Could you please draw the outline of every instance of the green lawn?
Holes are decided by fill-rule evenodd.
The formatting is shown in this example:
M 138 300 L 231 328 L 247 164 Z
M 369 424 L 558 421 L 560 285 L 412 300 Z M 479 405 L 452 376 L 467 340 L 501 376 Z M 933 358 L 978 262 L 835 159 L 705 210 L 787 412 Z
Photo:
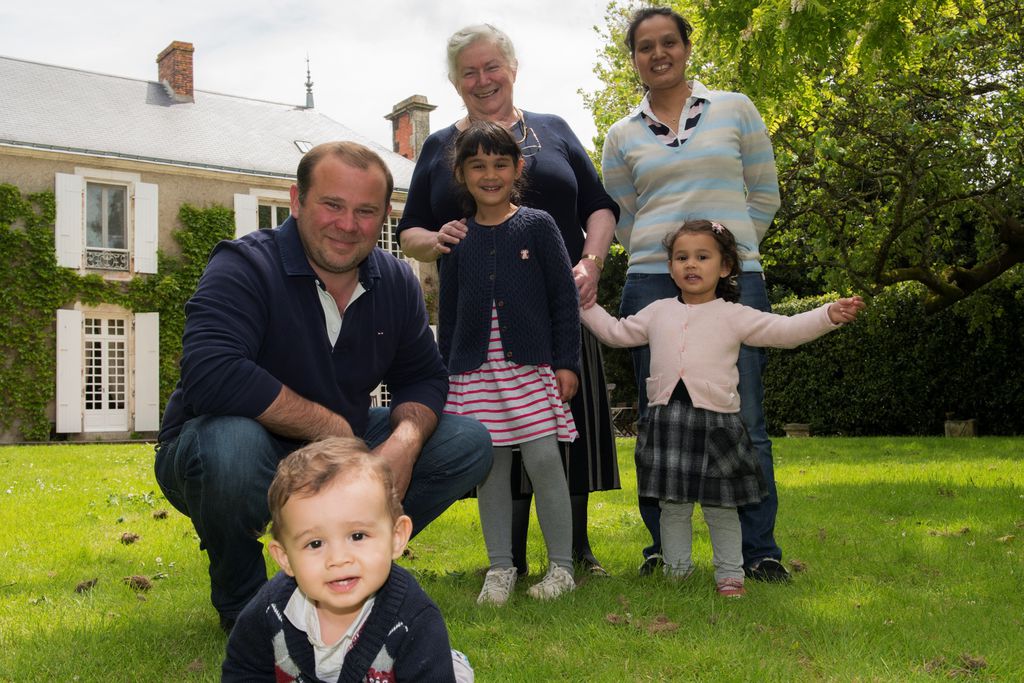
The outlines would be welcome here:
M 1024 680 L 1024 438 L 863 438 L 777 439 L 774 445 L 781 500 L 777 535 L 796 578 L 790 586 L 750 584 L 747 598 L 728 601 L 714 594 L 706 526 L 695 523 L 697 572 L 681 585 L 634 575 L 646 536 L 636 512 L 631 440 L 618 443 L 624 490 L 593 495 L 591 502 L 591 541 L 613 578 L 586 581 L 568 598 L 539 605 L 524 594 L 543 567 L 543 544 L 536 523 L 531 530 L 531 576 L 506 608 L 477 608 L 475 600 L 486 558 L 474 501 L 460 502 L 411 543 L 412 555 L 401 562 L 415 572 L 445 614 L 454 646 L 469 654 L 479 681 L 791 681 Z M 62 445 L 0 447 L 0 681 L 217 681 L 225 639 L 208 602 L 207 566 L 189 521 L 168 505 L 153 481 L 150 446 Z M 147 577 L 152 588 L 138 592 L 123 580 L 134 575 Z M 131 544 L 121 541 L 125 533 L 139 536 Z M 97 578 L 92 588 L 75 588 Z

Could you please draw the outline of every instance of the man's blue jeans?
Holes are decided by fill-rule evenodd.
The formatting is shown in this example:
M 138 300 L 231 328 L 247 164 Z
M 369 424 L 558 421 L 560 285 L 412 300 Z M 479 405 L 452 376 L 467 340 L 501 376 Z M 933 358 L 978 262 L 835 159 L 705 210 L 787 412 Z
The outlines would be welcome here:
M 260 537 L 270 519 L 266 495 L 279 461 L 298 446 L 295 442 L 277 438 L 252 419 L 228 416 L 201 416 L 185 422 L 177 439 L 157 445 L 155 475 L 163 493 L 175 508 L 190 517 L 210 561 L 211 600 L 221 616 L 234 618 L 265 582 L 267 574 Z M 418 457 L 402 507 L 412 519 L 414 535 L 487 476 L 493 455 L 489 433 L 480 423 L 471 418 L 444 415 Z M 373 449 L 391 434 L 389 409 L 372 407 L 364 440 Z
M 766 363 L 766 350 L 743 345 L 740 350 L 738 362 L 741 417 L 757 453 L 769 490 L 768 496 L 759 503 L 739 507 L 743 544 L 744 565 L 748 567 L 767 557 L 781 559 L 782 553 L 774 538 L 774 530 L 778 504 L 771 445 L 767 432 L 763 409 L 763 374 Z M 679 291 L 669 274 L 647 274 L 635 273 L 627 275 L 619 310 L 621 318 L 633 314 L 659 299 L 678 297 Z M 765 311 L 770 310 L 762 272 L 740 274 L 740 303 Z M 646 379 L 650 373 L 650 352 L 647 346 L 631 349 L 638 392 L 638 404 L 641 424 L 646 417 L 647 399 L 645 391 Z M 643 550 L 645 557 L 661 552 L 660 529 L 660 508 L 656 499 L 639 498 L 641 516 L 652 537 L 652 544 Z

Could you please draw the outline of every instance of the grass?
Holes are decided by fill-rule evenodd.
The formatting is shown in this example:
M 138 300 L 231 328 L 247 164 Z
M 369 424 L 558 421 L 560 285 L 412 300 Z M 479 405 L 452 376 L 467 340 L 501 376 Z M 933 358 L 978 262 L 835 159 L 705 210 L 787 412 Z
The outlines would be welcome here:
M 534 522 L 530 539 L 532 575 L 504 610 L 475 606 L 485 554 L 474 501 L 461 501 L 412 542 L 412 555 L 401 562 L 414 571 L 445 614 L 453 645 L 469 655 L 480 681 L 835 681 L 1024 680 L 1024 438 L 812 438 L 776 440 L 775 453 L 781 500 L 777 537 L 795 571 L 792 586 L 749 584 L 746 599 L 727 601 L 713 594 L 708 536 L 702 521 L 695 524 L 696 573 L 682 585 L 634 576 L 645 537 L 636 509 L 630 440 L 618 443 L 625 490 L 595 494 L 591 501 L 591 536 L 595 550 L 613 578 L 584 581 L 573 595 L 553 603 L 534 603 L 524 593 L 544 565 L 542 539 Z M 142 445 L 66 445 L 0 447 L 0 681 L 218 681 L 224 639 L 208 601 L 207 563 L 189 522 L 162 498 L 152 476 L 152 448 Z M 152 589 L 136 591 L 123 581 L 134 574 L 149 578 Z M 94 587 L 76 592 L 76 585 L 97 578 Z M 122 543 L 123 533 L 138 534 L 134 543 Z

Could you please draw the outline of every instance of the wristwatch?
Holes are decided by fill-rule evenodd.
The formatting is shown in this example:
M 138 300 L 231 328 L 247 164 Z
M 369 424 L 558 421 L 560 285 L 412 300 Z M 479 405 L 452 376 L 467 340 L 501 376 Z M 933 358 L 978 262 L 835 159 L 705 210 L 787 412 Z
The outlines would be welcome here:
M 583 254 L 581 258 L 586 259 L 593 261 L 597 267 L 599 271 L 603 271 L 604 265 L 604 259 L 596 254 Z

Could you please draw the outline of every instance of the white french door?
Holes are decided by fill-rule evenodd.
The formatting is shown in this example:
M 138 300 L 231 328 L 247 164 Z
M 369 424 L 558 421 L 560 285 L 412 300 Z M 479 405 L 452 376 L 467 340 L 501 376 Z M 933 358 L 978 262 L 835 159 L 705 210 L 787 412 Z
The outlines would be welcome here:
M 84 398 L 83 431 L 126 431 L 129 425 L 128 386 L 128 320 L 124 318 L 90 317 L 84 318 Z

